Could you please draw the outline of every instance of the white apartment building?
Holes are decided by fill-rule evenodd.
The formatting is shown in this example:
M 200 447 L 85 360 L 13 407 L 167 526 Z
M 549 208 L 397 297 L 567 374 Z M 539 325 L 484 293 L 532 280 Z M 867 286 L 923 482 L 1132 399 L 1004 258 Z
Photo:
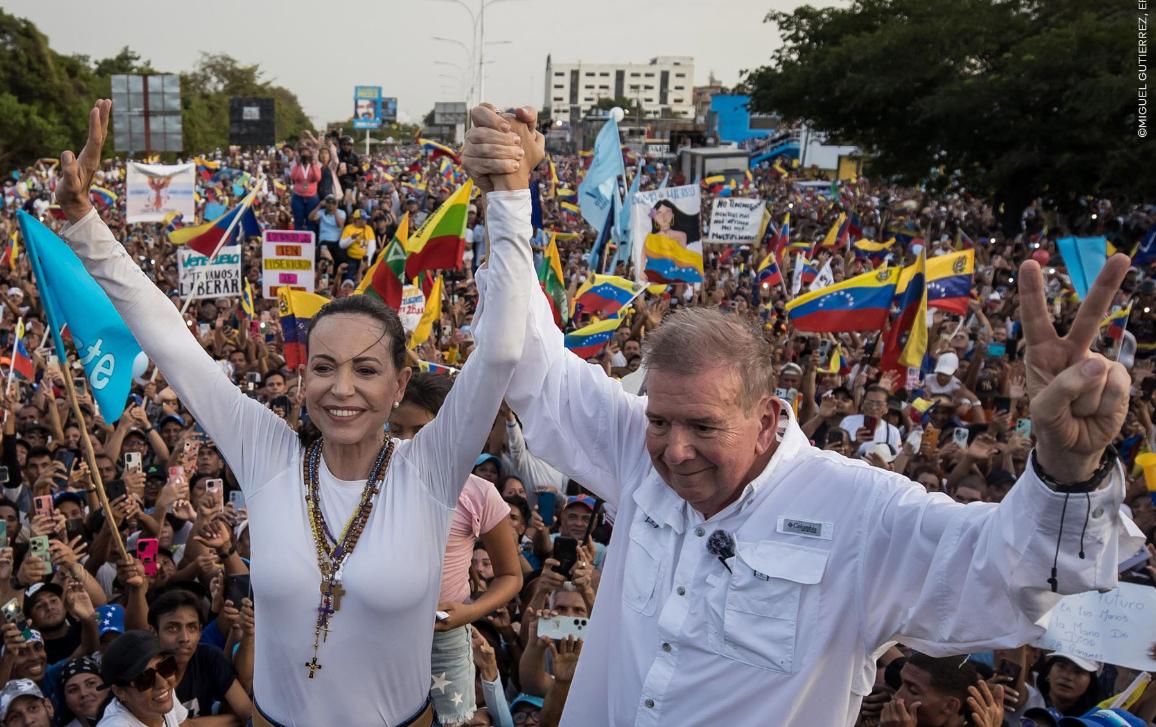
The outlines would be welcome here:
M 693 119 L 694 59 L 689 56 L 659 56 L 644 64 L 615 64 L 575 63 L 555 64 L 548 55 L 546 63 L 544 108 L 555 118 L 570 118 L 575 121 L 591 111 L 601 98 L 622 98 L 637 102 L 646 117 L 674 116 Z

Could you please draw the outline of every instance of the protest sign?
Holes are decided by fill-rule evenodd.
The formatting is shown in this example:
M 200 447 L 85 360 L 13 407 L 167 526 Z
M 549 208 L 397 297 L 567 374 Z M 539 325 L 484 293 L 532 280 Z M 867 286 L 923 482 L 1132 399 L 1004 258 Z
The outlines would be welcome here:
M 764 200 L 729 197 L 721 198 L 715 199 L 711 214 L 706 242 L 729 244 L 753 244 L 759 237 L 765 207 Z
M 1057 606 L 1038 622 L 1048 630 L 1035 644 L 1041 648 L 1060 651 L 1093 660 L 1144 671 L 1156 671 L 1156 661 L 1147 653 L 1156 640 L 1156 588 L 1121 582 L 1117 588 L 1105 593 L 1090 592 L 1064 597 Z
M 183 299 L 195 299 L 230 297 L 237 297 L 241 296 L 242 282 L 241 249 L 239 245 L 234 244 L 222 248 L 210 262 L 207 257 L 187 248 L 179 248 L 178 253 L 178 269 L 180 294 Z
M 194 194 L 196 167 L 193 163 L 177 165 L 156 165 L 128 162 L 126 174 L 126 222 L 134 223 L 163 222 L 170 213 L 180 213 L 187 223 L 192 223 L 196 214 Z
M 405 331 L 410 334 L 415 330 L 424 312 L 425 306 L 425 297 L 420 287 L 411 285 L 404 285 L 401 302 L 398 313 Z
M 701 190 L 697 184 L 634 193 L 631 207 L 630 226 L 632 253 L 637 279 L 657 283 L 702 282 L 702 248 L 700 224 Z
M 315 240 L 313 231 L 275 230 L 265 230 L 262 234 L 262 296 L 267 299 L 276 299 L 278 287 L 286 286 L 311 292 L 315 291 Z

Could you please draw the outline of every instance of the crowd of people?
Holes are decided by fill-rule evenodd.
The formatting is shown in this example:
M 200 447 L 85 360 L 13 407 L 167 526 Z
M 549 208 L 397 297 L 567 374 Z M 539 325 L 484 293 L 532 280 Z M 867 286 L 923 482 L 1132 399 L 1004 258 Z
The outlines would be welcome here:
M 485 263 L 538 269 L 553 231 L 570 295 L 593 274 L 588 254 L 596 233 L 561 205 L 581 179 L 585 156 L 556 153 L 527 174 L 540 199 L 543 232 L 532 237 L 532 260 L 500 255 L 497 229 L 511 213 L 481 195 L 470 205 L 461 268 L 445 271 L 446 303 L 429 339 L 408 351 L 398 339 L 381 360 L 397 369 L 387 431 L 395 445 L 356 456 L 347 472 L 307 456 L 317 439 L 303 371 L 288 368 L 276 300 L 259 300 L 249 316 L 238 299 L 198 300 L 183 322 L 197 349 L 162 353 L 164 320 L 128 322 L 155 365 L 139 376 L 123 416 L 109 423 L 81 386 L 78 420 L 69 404 L 63 369 L 83 377 L 79 362 L 56 358 L 29 262 L 17 239 L 16 210 L 31 213 L 67 237 L 87 222 L 70 218 L 53 201 L 62 169 L 54 159 L 11 172 L 4 182 L 0 236 L 10 244 L 0 263 L 0 350 L 12 351 L 20 320 L 35 370 L 31 377 L 8 376 L 3 398 L 0 599 L 3 606 L 0 725 L 36 726 L 322 723 L 269 674 L 260 668 L 298 653 L 287 646 L 262 663 L 257 645 L 315 625 L 278 613 L 277 596 L 255 605 L 248 568 L 265 588 L 318 602 L 315 576 L 270 577 L 290 557 L 315 558 L 276 537 L 277 529 L 320 524 L 338 544 L 345 519 L 321 515 L 331 504 L 276 487 L 281 470 L 306 467 L 305 483 L 350 483 L 390 467 L 381 497 L 400 487 L 389 476 L 442 479 L 429 502 L 389 501 L 392 534 L 362 546 L 390 565 L 350 561 L 344 611 L 340 560 L 321 560 L 321 604 L 311 670 L 294 663 L 294 679 L 359 680 L 358 668 L 384 651 L 423 650 L 436 725 L 558 725 L 577 668 L 618 512 L 596 495 L 601 484 L 568 478 L 554 453 L 527 444 L 527 414 L 500 401 L 522 339 L 501 334 L 500 308 L 474 318 L 497 278 L 475 275 Z M 703 225 L 719 195 L 759 197 L 774 222 L 789 214 L 791 241 L 820 241 L 840 213 L 853 216 L 864 240 L 900 239 L 885 262 L 846 246 L 821 250 L 812 261 L 839 281 L 883 264 L 911 264 L 921 248 L 930 256 L 974 249 L 975 274 L 965 312 L 934 310 L 924 371 L 888 370 L 880 364 L 881 332 L 809 334 L 793 329 L 785 309 L 789 285 L 762 285 L 755 269 L 768 251 L 766 239 L 738 247 L 706 245 L 703 284 L 667 286 L 634 299 L 617 332 L 588 365 L 606 379 L 631 379 L 665 318 L 685 308 L 708 308 L 758 328 L 772 352 L 773 388 L 811 445 L 910 479 L 941 498 L 965 504 L 1002 502 L 1028 468 L 1034 441 L 1017 270 L 1027 258 L 1043 263 L 1048 304 L 1060 332 L 1072 327 L 1079 305 L 1055 244 L 1060 224 L 1041 199 L 1023 212 L 1021 229 L 1008 235 L 987 201 L 958 188 L 936 193 L 865 177 L 824 186 L 799 184 L 821 178 L 818 170 L 764 163 L 733 185 L 703 186 Z M 260 178 L 269 182 L 253 205 L 262 228 L 312 230 L 318 235 L 317 292 L 334 300 L 353 299 L 358 283 L 404 219 L 415 231 L 467 177 L 459 164 L 418 145 L 381 148 L 365 156 L 341 133 L 319 133 L 274 148 L 209 150 L 198 160 L 198 205 L 230 204 Z M 1088 714 L 1133 683 L 1139 672 L 1030 644 L 943 657 L 898 644 L 877 655 L 876 673 L 853 684 L 862 727 L 1048 725 Z M 1133 267 L 1111 303 L 1132 309 L 1123 337 L 1100 336 L 1093 348 L 1124 364 L 1131 377 L 1127 418 L 1114 439 L 1127 488 L 1122 508 L 1144 535 L 1145 549 L 1129 557 L 1120 580 L 1156 588 L 1156 510 L 1135 457 L 1156 447 L 1156 265 Z M 176 310 L 180 305 L 176 253 L 161 224 L 125 224 L 123 201 L 96 202 L 100 220 Z M 392 624 L 383 638 L 362 599 L 392 596 L 355 589 L 357 570 L 379 567 L 400 580 L 433 579 L 437 600 L 427 619 Z M 1156 219 L 1151 208 L 1120 209 L 1101 199 L 1063 222 L 1128 250 Z M 310 348 L 331 346 L 334 372 L 381 338 L 348 325 L 363 310 L 354 299 L 333 312 L 343 327 L 331 332 L 315 320 Z M 1090 715 L 1078 724 L 1149 724 L 1156 720 L 1156 687 L 1146 688 L 1109 719 Z M 688 184 L 661 159 L 640 159 L 641 189 Z M 102 162 L 93 182 L 124 198 L 124 160 Z M 244 241 L 243 276 L 261 291 L 261 240 Z M 358 417 L 319 395 L 331 419 L 327 447 Z M 102 508 L 84 452 L 89 439 L 112 511 Z M 435 530 L 449 543 L 432 561 L 414 542 Z M 346 669 L 326 649 L 360 643 L 364 652 Z M 401 715 L 418 706 L 389 696 L 383 709 Z M 437 441 L 477 443 L 471 452 L 438 450 Z M 359 341 L 348 356 L 337 353 L 341 336 Z M 356 688 L 378 690 L 377 674 Z M 96 267 L 98 280 L 122 272 Z M 307 455 L 294 459 L 300 433 Z M 436 363 L 459 375 L 430 373 Z M 608 597 L 630 599 L 616 584 Z M 634 278 L 627 262 L 613 272 Z M 579 313 L 568 329 L 590 321 Z M 372 697 L 359 714 L 379 708 Z

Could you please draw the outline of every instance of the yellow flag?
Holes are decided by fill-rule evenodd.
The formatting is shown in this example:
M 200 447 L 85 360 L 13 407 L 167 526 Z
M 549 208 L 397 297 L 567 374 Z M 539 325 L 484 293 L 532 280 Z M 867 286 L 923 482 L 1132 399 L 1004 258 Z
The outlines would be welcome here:
M 436 279 L 432 287 L 421 318 L 410 340 L 409 348 L 412 349 L 428 340 L 431 334 L 434 323 L 440 320 L 442 311 L 443 280 L 440 274 Z

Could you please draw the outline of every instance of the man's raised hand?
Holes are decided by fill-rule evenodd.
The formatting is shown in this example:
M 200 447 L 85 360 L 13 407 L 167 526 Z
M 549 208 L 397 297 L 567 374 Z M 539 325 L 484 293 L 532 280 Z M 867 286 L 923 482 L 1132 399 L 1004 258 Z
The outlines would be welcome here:
M 514 115 L 502 114 L 491 104 L 481 104 L 471 111 L 472 128 L 467 133 L 462 155 L 462 165 L 481 191 L 524 189 L 528 188 L 530 173 L 545 158 L 544 137 L 536 129 L 537 111 L 529 107 L 518 108 Z
M 1037 443 L 1036 456 L 1041 467 L 1053 478 L 1065 483 L 1077 483 L 1089 479 L 1098 467 L 1103 452 L 1121 429 L 1127 413 L 1130 377 L 1122 365 L 1090 350 L 1115 295 L 1129 268 L 1128 256 L 1117 254 L 1108 260 L 1079 309 L 1069 331 L 1062 338 L 1057 334 L 1051 322 L 1040 265 L 1032 259 L 1024 262 L 1020 269 L 1021 315 L 1026 345 L 1025 363 L 1028 395 Z
M 68 150 L 63 151 L 60 158 L 60 180 L 56 189 L 56 200 L 71 224 L 84 217 L 92 207 L 89 197 L 89 192 L 95 173 L 99 170 L 101 162 L 101 151 L 107 135 L 109 119 L 112 102 L 107 99 L 99 99 L 90 111 L 88 137 L 85 144 L 78 157 Z

